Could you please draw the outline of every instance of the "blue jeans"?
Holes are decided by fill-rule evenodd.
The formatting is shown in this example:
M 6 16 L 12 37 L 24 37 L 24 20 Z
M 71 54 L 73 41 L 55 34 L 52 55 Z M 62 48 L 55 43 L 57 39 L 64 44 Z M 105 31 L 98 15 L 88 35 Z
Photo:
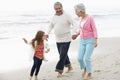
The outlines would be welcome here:
M 34 56 L 34 61 L 31 71 L 30 76 L 32 77 L 35 71 L 35 76 L 37 76 L 40 69 L 40 67 L 42 63 L 42 59 L 40 59 Z
M 69 48 L 70 44 L 70 42 L 65 42 L 61 43 L 57 43 L 57 47 L 59 54 L 60 58 L 56 66 L 56 70 L 54 71 L 62 73 L 64 68 L 64 66 L 69 67 L 71 65 L 70 62 L 69 58 L 67 53 L 68 53 Z
M 91 73 L 91 56 L 93 52 L 94 48 L 94 38 L 89 38 L 87 39 L 80 39 L 79 51 L 78 56 L 78 60 L 80 64 L 81 69 L 85 69 L 86 68 L 87 73 Z

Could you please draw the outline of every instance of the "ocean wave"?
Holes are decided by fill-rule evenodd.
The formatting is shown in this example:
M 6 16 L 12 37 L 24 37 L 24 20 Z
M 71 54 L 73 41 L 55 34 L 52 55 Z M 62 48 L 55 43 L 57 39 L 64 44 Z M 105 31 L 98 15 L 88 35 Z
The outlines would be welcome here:
M 15 19 L 17 20 L 10 20 L 12 21 L 8 20 L 0 20 L 0 25 L 25 25 L 38 24 L 42 24 L 40 23 L 44 24 L 48 24 L 50 21 L 46 18 L 42 19 L 28 19 L 24 20 L 26 19 L 20 20 Z M 104 16 L 108 17 L 107 16 L 109 17 L 110 16 L 120 16 L 120 14 L 93 14 L 92 16 L 96 18 L 106 17 Z M 24 16 L 24 18 L 25 18 L 25 17 Z M 75 17 L 75 19 L 76 19 L 76 18 Z
M 92 16 L 97 17 L 100 18 L 98 17 L 110 16 L 120 16 L 119 12 L 118 14 L 93 14 Z
M 25 14 L 24 13 L 17 15 L 9 15 L 9 14 L 5 16 L 3 16 L 1 17 L 0 15 L 0 25 L 23 25 L 34 24 L 49 23 L 51 18 L 53 14 L 49 14 L 49 11 L 48 14 L 37 14 L 39 13 L 35 14 L 29 14 L 31 13 Z M 104 11 L 91 11 L 89 14 L 96 18 L 99 18 L 107 16 L 116 16 L 120 15 L 120 10 L 116 11 L 106 11 L 102 10 Z
M 0 35 L 0 40 L 9 39 L 11 38 L 22 37 L 26 35 L 30 35 L 31 34 L 32 36 L 32 33 L 30 33 L 38 30 L 41 29 L 41 28 L 45 30 L 48 26 L 52 15 L 48 15 L 44 14 L 45 15 L 31 14 L 22 14 L 18 15 L 4 16 L 0 17 L 0 29 L 1 27 Z M 114 36 L 118 35 L 116 33 L 118 32 L 119 34 L 119 31 L 116 31 L 119 30 L 119 25 L 120 13 L 119 11 L 117 12 L 108 12 L 110 13 L 106 12 L 108 13 L 104 12 L 98 12 L 90 13 L 90 16 L 91 14 L 94 18 L 95 16 L 97 26 L 101 26 L 97 28 L 102 31 L 99 32 L 100 36 L 103 36 L 102 32 L 105 33 L 107 29 L 108 30 L 111 32 L 113 30 L 113 26 L 116 25 L 117 29 L 117 30 L 114 30 Z M 76 21 L 80 20 L 79 19 L 78 17 L 75 16 L 77 15 L 73 16 Z M 106 33 L 106 36 L 110 36 L 110 35 Z M 109 23 L 113 22 L 112 23 L 112 24 Z M 103 24 L 104 22 L 104 26 Z M 107 27 L 108 26 L 110 27 Z
M 45 22 L 45 24 L 50 22 L 47 20 L 43 20 L 33 21 L 29 21 L 25 20 L 27 21 L 17 21 L 19 22 L 8 21 L 4 22 L 6 21 L 2 22 L 4 21 L 0 21 L 0 25 L 25 25 L 38 24 L 42 24 L 40 23 L 44 24 Z
M 13 37 L 0 37 L 0 41 L 1 40 L 11 39 Z

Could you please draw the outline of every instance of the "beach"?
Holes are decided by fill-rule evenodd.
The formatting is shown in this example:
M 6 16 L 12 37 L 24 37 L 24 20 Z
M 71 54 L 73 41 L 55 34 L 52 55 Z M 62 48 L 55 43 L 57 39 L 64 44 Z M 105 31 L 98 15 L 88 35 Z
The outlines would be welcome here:
M 49 0 L 0 0 L 0 53 L 0 80 L 29 80 L 29 76 L 31 68 L 33 64 L 33 52 L 31 49 L 30 45 L 26 45 L 22 39 L 22 38 L 26 38 L 29 41 L 34 38 L 35 35 L 38 30 L 41 30 L 46 32 L 48 28 L 51 21 L 52 17 L 55 13 L 53 6 L 56 1 L 56 0 L 48 1 Z M 75 21 L 79 23 L 79 17 L 77 17 L 74 10 L 74 6 L 80 2 L 84 3 L 86 6 L 86 12 L 90 15 L 94 17 L 95 22 L 98 34 L 98 47 L 94 49 L 94 50 L 93 54 L 91 58 L 92 62 L 92 79 L 90 80 L 120 80 L 120 5 L 118 1 L 119 0 L 91 0 L 69 0 L 69 2 L 66 0 L 57 0 L 58 1 L 62 2 L 64 11 L 71 15 Z M 77 59 L 79 41 L 79 37 L 78 39 L 72 41 L 70 47 L 68 54 L 70 58 L 73 69 L 70 73 L 65 73 L 66 69 L 66 67 L 63 73 L 63 77 L 59 78 L 56 77 L 57 73 L 55 71 L 56 64 L 59 59 L 58 50 L 57 52 L 55 37 L 54 32 L 52 31 L 49 36 L 49 40 L 48 41 L 50 47 L 50 51 L 47 55 L 46 53 L 45 55 L 48 60 L 48 62 L 43 62 L 38 76 L 39 80 L 83 80 L 81 74 L 80 66 Z
M 120 39 L 119 37 L 115 37 L 109 38 L 109 37 L 107 38 L 99 38 L 98 41 L 98 47 L 94 49 L 94 50 L 93 54 L 91 58 L 92 62 L 92 79 L 90 80 L 120 80 L 120 49 L 119 45 L 120 47 Z M 71 59 L 71 63 L 73 67 L 73 70 L 71 72 L 67 73 L 64 72 L 67 71 L 67 68 L 64 69 L 63 77 L 59 78 L 56 77 L 57 73 L 55 71 L 55 67 L 58 59 L 58 55 L 55 43 L 50 45 L 51 49 L 50 53 L 47 54 L 47 56 L 48 62 L 45 62 L 43 61 L 40 71 L 38 76 L 39 80 L 83 80 L 81 74 L 81 72 L 79 64 L 77 60 L 77 56 L 78 48 L 79 39 L 77 39 L 73 41 L 72 40 L 71 44 L 68 55 L 69 55 L 70 59 Z M 16 69 L 12 68 L 12 70 L 0 72 L 0 80 L 29 80 L 29 76 L 31 67 L 32 66 L 32 62 L 30 62 L 26 64 L 26 67 L 24 67 Z M 49 55 L 53 56 L 51 60 L 51 58 L 48 58 Z

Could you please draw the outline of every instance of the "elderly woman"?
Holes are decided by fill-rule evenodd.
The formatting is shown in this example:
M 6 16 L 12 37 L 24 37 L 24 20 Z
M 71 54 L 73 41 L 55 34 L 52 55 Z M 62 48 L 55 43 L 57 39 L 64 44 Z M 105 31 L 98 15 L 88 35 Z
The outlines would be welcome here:
M 77 34 L 72 36 L 73 39 L 76 39 L 77 36 L 80 35 L 80 42 L 78 56 L 78 60 L 80 64 L 81 69 L 83 70 L 82 72 L 82 76 L 85 80 L 89 80 L 92 76 L 91 69 L 91 56 L 93 52 L 95 46 L 96 48 L 97 46 L 97 32 L 96 27 L 94 22 L 93 17 L 87 14 L 86 13 L 84 4 L 80 3 L 81 4 L 75 5 L 75 12 L 78 17 L 82 17 L 80 19 L 79 26 L 79 30 Z

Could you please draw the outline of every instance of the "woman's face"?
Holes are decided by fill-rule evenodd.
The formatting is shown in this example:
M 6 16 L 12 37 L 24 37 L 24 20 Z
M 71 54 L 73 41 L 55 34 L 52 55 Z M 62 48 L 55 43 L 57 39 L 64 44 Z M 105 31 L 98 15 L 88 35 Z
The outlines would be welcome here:
M 75 10 L 76 15 L 79 17 L 81 17 L 82 13 L 81 11 Z

